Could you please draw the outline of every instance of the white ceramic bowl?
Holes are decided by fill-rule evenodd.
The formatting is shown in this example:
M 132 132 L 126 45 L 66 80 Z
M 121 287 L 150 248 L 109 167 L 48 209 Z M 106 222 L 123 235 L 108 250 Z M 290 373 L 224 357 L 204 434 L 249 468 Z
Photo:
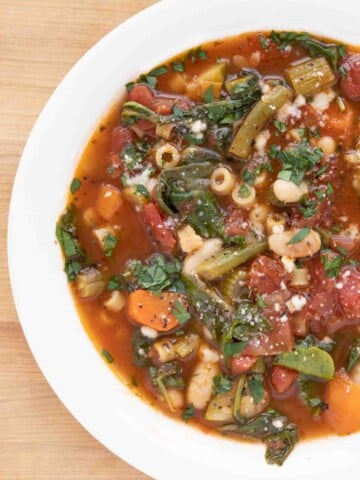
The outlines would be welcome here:
M 76 165 L 89 137 L 101 118 L 124 90 L 123 84 L 179 52 L 206 41 L 246 31 L 261 29 L 298 29 L 333 37 L 353 44 L 360 43 L 360 7 L 357 0 L 195 0 L 165 0 L 144 11 L 118 27 L 91 49 L 74 67 L 55 91 L 37 121 L 29 138 L 18 169 L 10 208 L 8 241 L 10 274 L 17 311 L 28 342 L 36 360 L 48 381 L 63 403 L 85 428 L 114 453 L 153 477 L 164 480 L 203 479 L 266 479 L 271 478 L 314 479 L 325 473 L 332 479 L 336 473 L 344 478 L 356 478 L 360 465 L 360 434 L 343 438 L 335 437 L 300 443 L 282 468 L 267 465 L 264 460 L 264 446 L 240 443 L 204 434 L 182 423 L 171 420 L 139 400 L 116 378 L 97 353 L 79 321 L 66 281 L 59 247 L 55 243 L 54 229 L 57 218 L 65 204 L 66 193 Z

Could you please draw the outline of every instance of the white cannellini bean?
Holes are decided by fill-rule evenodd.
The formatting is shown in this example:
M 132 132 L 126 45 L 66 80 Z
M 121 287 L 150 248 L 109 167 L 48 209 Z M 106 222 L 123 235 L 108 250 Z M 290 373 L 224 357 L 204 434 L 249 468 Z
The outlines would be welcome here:
M 204 242 L 203 246 L 194 253 L 187 255 L 184 261 L 183 266 L 183 273 L 187 275 L 192 276 L 196 274 L 196 270 L 198 265 L 212 256 L 219 252 L 222 246 L 223 242 L 219 239 L 210 239 Z
M 251 394 L 246 394 L 242 396 L 240 405 L 239 410 L 240 415 L 246 418 L 251 418 L 261 413 L 266 408 L 270 401 L 270 397 L 269 393 L 265 389 L 265 394 L 263 398 L 259 403 L 255 403 L 255 402 Z
M 255 67 L 259 64 L 261 57 L 260 51 L 256 51 L 251 54 L 249 61 L 251 67 Z
M 235 55 L 232 57 L 232 61 L 235 66 L 240 69 L 247 67 L 249 64 L 248 60 L 244 56 L 240 55 Z
M 359 166 L 360 164 L 360 151 L 354 150 L 353 151 L 349 151 L 345 153 L 343 159 L 344 157 L 345 162 L 352 166 Z
M 311 229 L 304 239 L 294 244 L 288 245 L 288 242 L 301 230 L 293 227 L 293 229 L 279 233 L 272 234 L 268 238 L 269 249 L 281 257 L 285 256 L 293 258 L 300 258 L 312 256 L 320 250 L 321 246 L 321 237 L 317 232 Z
M 193 404 L 196 409 L 202 410 L 206 407 L 212 396 L 213 388 L 213 379 L 215 376 L 220 374 L 220 368 L 218 363 L 210 362 L 199 362 L 193 372 L 189 383 L 187 389 L 186 395 L 188 404 Z
M 273 192 L 277 199 L 285 203 L 293 203 L 299 201 L 308 191 L 308 187 L 306 183 L 302 182 L 299 186 L 292 182 L 287 180 L 281 179 L 277 179 L 273 185 Z
M 202 362 L 211 362 L 216 363 L 220 360 L 219 355 L 217 351 L 209 347 L 206 343 L 202 343 L 199 350 L 199 356 Z
M 330 155 L 336 152 L 336 143 L 334 139 L 332 137 L 328 136 L 324 136 L 324 137 L 319 138 L 316 143 L 316 146 L 322 150 L 326 155 Z
M 140 330 L 142 335 L 148 338 L 152 339 L 156 339 L 158 336 L 158 332 L 150 327 L 146 326 L 142 326 Z

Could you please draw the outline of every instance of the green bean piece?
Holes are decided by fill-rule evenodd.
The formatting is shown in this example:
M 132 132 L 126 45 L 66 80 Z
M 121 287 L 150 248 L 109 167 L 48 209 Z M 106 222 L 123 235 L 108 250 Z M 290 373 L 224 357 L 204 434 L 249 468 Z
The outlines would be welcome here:
M 324 57 L 313 59 L 311 59 L 297 65 L 295 65 L 286 70 L 286 74 L 287 78 L 297 95 L 312 95 L 326 87 L 330 87 L 336 82 L 336 78 L 328 62 Z
M 240 247 L 232 247 L 223 249 L 217 254 L 200 264 L 196 272 L 204 279 L 209 281 L 218 279 L 223 275 L 228 273 L 232 270 L 254 257 L 258 254 L 264 252 L 267 248 L 267 242 L 259 242 Z
M 235 135 L 229 149 L 229 153 L 234 156 L 241 159 L 247 158 L 250 153 L 253 143 L 256 137 L 263 129 L 272 116 L 288 101 L 292 98 L 292 91 L 283 85 L 277 85 L 268 93 L 263 95 L 246 117 Z

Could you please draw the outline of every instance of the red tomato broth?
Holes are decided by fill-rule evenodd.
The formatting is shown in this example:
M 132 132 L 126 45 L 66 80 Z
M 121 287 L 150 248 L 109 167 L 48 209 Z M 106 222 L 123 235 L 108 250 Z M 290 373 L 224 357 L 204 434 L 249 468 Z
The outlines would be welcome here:
M 129 258 L 143 261 L 159 250 L 149 235 L 141 215 L 123 195 L 123 205 L 109 223 L 100 218 L 100 223 L 111 224 L 120 238 L 110 261 L 106 258 L 89 225 L 84 220 L 82 213 L 95 205 L 100 186 L 104 184 L 123 190 L 117 171 L 109 173 L 108 169 L 118 157 L 111 150 L 111 133 L 118 125 L 120 105 L 116 105 L 102 122 L 92 137 L 79 163 L 74 176 L 81 180 L 81 188 L 74 194 L 69 196 L 68 202 L 76 207 L 75 220 L 79 242 L 93 263 L 100 265 L 107 279 L 122 272 Z M 98 350 L 106 349 L 114 359 L 111 368 L 139 397 L 168 415 L 179 419 L 179 414 L 170 412 L 149 378 L 147 369 L 133 364 L 131 337 L 134 325 L 128 318 L 126 307 L 114 314 L 102 304 L 109 294 L 106 290 L 95 299 L 84 300 L 79 297 L 75 285 L 70 285 L 80 317 L 88 334 Z M 301 46 L 293 46 L 291 51 L 281 51 L 272 43 L 267 50 L 261 48 L 258 33 L 251 33 L 207 44 L 202 47 L 207 53 L 206 60 L 186 60 L 184 66 L 186 82 L 198 76 L 218 58 L 231 58 L 235 55 L 249 56 L 256 51 L 260 51 L 260 62 L 254 68 L 262 75 L 283 76 L 284 69 L 307 55 Z M 299 390 L 296 382 L 282 394 L 277 393 L 271 384 L 268 373 L 265 378 L 265 386 L 272 395 L 270 406 L 283 413 L 299 427 L 299 434 L 302 439 L 316 438 L 334 432 L 322 413 L 314 417 L 311 411 L 299 397 Z M 352 223 L 360 224 L 359 202 L 354 191 L 352 178 L 342 158 L 343 149 L 340 154 L 340 164 L 343 172 L 336 187 L 331 208 L 333 218 L 348 217 Z M 348 350 L 353 338 L 359 335 L 357 326 L 347 326 L 333 335 L 340 340 L 333 353 L 336 369 L 346 366 Z M 281 169 L 280 162 L 272 161 L 274 171 L 269 173 L 263 187 L 257 190 L 257 202 L 267 203 L 267 191 Z M 156 90 L 165 94 L 185 93 L 171 90 L 171 82 L 177 74 L 170 72 L 158 77 Z M 207 432 L 218 433 L 215 424 L 206 420 L 202 411 L 196 411 L 194 417 L 188 421 Z M 192 357 L 181 362 L 185 384 L 190 381 L 197 358 Z M 267 146 L 278 145 L 283 148 L 288 144 L 288 139 L 276 136 L 276 130 L 273 123 L 269 121 L 270 139 Z M 353 136 L 359 133 L 360 104 L 346 99 L 346 104 L 354 111 Z M 186 325 L 182 330 L 202 334 L 198 321 Z M 216 197 L 220 205 L 226 209 L 232 204 L 230 197 Z M 344 140 L 343 134 L 334 130 L 334 138 L 337 143 L 350 143 Z M 312 268 L 320 254 L 316 255 L 310 259 L 303 260 L 303 264 Z M 327 334 L 327 326 L 320 322 L 318 328 L 319 338 Z M 360 260 L 360 246 L 350 257 L 355 260 Z M 235 74 L 240 70 L 230 63 L 228 74 Z M 320 128 L 320 133 L 330 135 L 332 130 L 326 126 Z M 303 293 L 303 288 L 288 287 L 291 293 Z M 292 125 L 295 129 L 302 122 L 294 120 Z M 325 386 L 321 384 L 318 388 L 321 396 Z M 228 367 L 223 365 L 224 373 L 229 373 Z M 220 290 L 220 284 L 216 281 L 214 287 Z M 244 264 L 250 268 L 252 260 Z M 340 311 L 337 303 L 335 311 Z M 351 46 L 350 51 L 357 50 Z M 274 212 L 278 209 L 271 207 Z

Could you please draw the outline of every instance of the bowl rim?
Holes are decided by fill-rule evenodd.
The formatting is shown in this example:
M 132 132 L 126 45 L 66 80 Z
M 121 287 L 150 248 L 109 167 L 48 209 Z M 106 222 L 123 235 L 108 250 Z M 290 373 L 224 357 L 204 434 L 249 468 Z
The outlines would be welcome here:
M 136 43 L 136 33 L 142 29 L 148 34 L 146 26 L 162 18 L 168 22 L 187 21 L 189 25 L 202 15 L 204 8 L 208 12 L 200 31 L 192 32 L 177 45 L 171 35 L 171 42 L 153 56 L 142 55 L 144 70 L 188 48 L 212 39 L 226 37 L 241 31 L 252 31 L 261 25 L 270 29 L 269 19 L 273 19 L 274 28 L 290 28 L 302 21 L 315 33 L 336 32 L 334 36 L 355 43 L 359 37 L 353 29 L 360 16 L 359 8 L 354 0 L 342 0 L 341 9 L 336 0 L 273 0 L 272 7 L 277 11 L 270 13 L 266 0 L 198 0 L 191 8 L 191 13 L 183 10 L 184 0 L 163 0 L 138 13 L 111 31 L 87 52 L 68 73 L 57 87 L 40 114 L 30 134 L 17 169 L 9 210 L 8 227 L 8 258 L 10 278 L 17 313 L 26 338 L 34 357 L 47 381 L 65 406 L 90 433 L 114 453 L 145 473 L 159 479 L 180 478 L 189 473 L 208 476 L 209 480 L 225 473 L 230 480 L 239 476 L 236 463 L 226 464 L 230 457 L 245 460 L 250 454 L 254 459 L 243 472 L 243 478 L 278 478 L 278 469 L 266 466 L 263 460 L 263 447 L 210 437 L 165 416 L 138 399 L 125 387 L 103 362 L 91 343 L 80 323 L 62 272 L 60 252 L 55 253 L 52 230 L 46 234 L 46 227 L 41 224 L 42 218 L 49 219 L 51 211 L 44 213 L 35 189 L 33 169 L 39 174 L 46 164 L 41 154 L 50 151 L 47 138 L 57 139 L 56 128 L 58 124 L 67 132 L 63 111 L 75 109 L 68 102 L 80 88 L 79 83 L 83 74 L 94 70 L 98 63 L 104 64 L 111 75 L 109 52 L 119 40 L 133 39 L 136 48 L 140 48 L 141 42 Z M 325 439 L 300 445 L 281 471 L 283 478 L 299 478 L 305 474 L 309 479 L 329 470 L 326 459 L 330 450 L 338 451 L 338 457 L 330 466 L 332 472 L 352 473 L 359 461 L 354 460 L 356 444 L 360 434 L 341 439 Z M 54 283 L 45 285 L 51 299 L 61 306 L 77 323 L 68 327 L 80 344 L 81 359 L 91 366 L 92 372 L 61 358 L 56 336 L 45 323 L 46 308 L 54 304 L 40 305 L 41 297 L 38 290 L 29 288 L 32 280 L 41 280 L 33 269 L 35 260 L 28 253 L 29 246 L 38 253 L 41 263 L 41 273 L 45 275 L 46 262 L 51 262 L 49 277 Z M 68 145 L 60 147 L 64 156 L 70 158 L 64 174 L 58 171 L 60 184 L 68 186 L 74 168 L 91 133 L 98 123 L 101 113 L 105 114 L 120 95 L 113 82 L 107 89 L 107 96 L 94 106 L 93 122 L 88 121 L 82 131 L 81 142 L 68 135 Z M 242 24 L 228 18 L 224 19 L 218 15 L 225 8 L 246 9 L 249 28 L 242 28 Z M 93 385 L 93 378 L 101 379 L 103 388 L 115 395 L 120 404 L 113 399 L 107 403 L 112 416 L 99 410 L 105 406 Z M 310 7 L 319 15 L 311 21 L 294 13 L 299 8 Z M 52 209 L 65 205 L 65 195 L 54 185 L 54 193 L 57 197 Z M 97 83 L 84 87 L 84 98 L 94 92 L 103 78 L 95 74 Z M 167 454 L 167 462 L 156 462 L 157 447 Z M 230 27 L 219 36 L 219 25 L 215 26 L 216 18 Z M 127 427 L 126 437 L 110 430 L 114 426 Z M 94 395 L 91 405 L 85 405 L 84 393 Z M 322 9 L 326 9 L 328 17 L 325 22 L 319 18 Z M 46 187 L 50 205 L 52 197 L 52 187 Z M 131 79 L 138 73 L 133 65 Z M 75 351 L 70 338 L 69 352 Z M 85 110 L 80 101 L 77 106 L 81 111 Z M 294 7 L 285 14 L 283 8 Z M 60 319 L 61 315 L 56 311 L 53 316 Z M 175 435 L 177 441 L 174 446 L 171 441 Z M 62 366 L 67 377 L 61 376 Z M 154 33 L 150 40 L 157 42 Z M 53 170 L 58 169 L 58 159 Z M 314 459 L 313 450 L 319 455 Z M 68 389 L 75 389 L 76 395 Z

